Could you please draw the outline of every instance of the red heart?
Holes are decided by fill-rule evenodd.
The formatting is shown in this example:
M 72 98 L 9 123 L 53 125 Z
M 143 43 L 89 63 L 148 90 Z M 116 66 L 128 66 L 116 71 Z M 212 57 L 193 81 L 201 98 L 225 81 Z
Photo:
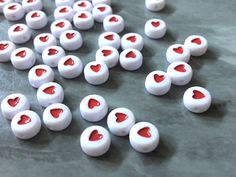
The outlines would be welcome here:
M 54 26 L 62 28 L 66 25 L 65 24 L 64 22 L 60 22 L 58 23 Z
M 65 13 L 69 11 L 66 7 L 63 8 L 58 11 L 61 13 Z
M 20 118 L 20 120 L 18 122 L 19 125 L 22 125 L 27 124 L 31 122 L 31 118 L 26 115 L 22 115 Z
M 131 51 L 126 54 L 126 58 L 136 58 L 136 54 L 132 51 Z
M 0 3 L 4 3 L 6 1 L 4 0 L 0 0 Z
M 118 22 L 118 19 L 115 17 L 111 17 L 109 20 L 109 22 Z
M 150 130 L 150 128 L 149 127 L 145 127 L 141 129 L 138 131 L 138 133 L 139 135 L 146 138 L 150 138 L 152 136 Z
M 16 10 L 17 9 L 16 5 L 11 5 L 13 6 L 9 6 L 8 9 L 11 10 Z
M 28 0 L 27 3 L 31 3 L 36 1 L 35 0 Z
M 64 110 L 59 108 L 55 109 L 51 109 L 50 111 L 51 115 L 55 118 L 58 118 L 59 117 L 61 113 L 63 113 Z
M 24 58 L 26 55 L 26 51 L 24 50 L 19 52 L 15 55 L 18 57 Z
M 80 2 L 82 3 L 78 4 L 78 6 L 82 7 L 86 7 L 86 3 L 84 2 Z
M 154 77 L 155 82 L 159 83 L 163 81 L 165 79 L 164 75 L 155 74 Z
M 97 8 L 100 12 L 104 12 L 106 9 L 106 7 L 99 7 Z
M 101 134 L 99 134 L 98 130 L 93 130 L 89 137 L 89 141 L 97 141 L 103 138 L 103 135 Z
M 181 47 L 177 47 L 179 48 L 173 48 L 173 51 L 179 54 L 182 54 L 183 52 L 183 48 Z
M 39 14 L 36 12 L 32 14 L 31 17 L 32 18 L 40 17 L 40 14 Z
M 193 96 L 191 96 L 195 99 L 201 99 L 205 97 L 205 95 L 201 92 L 197 90 L 193 90 Z
M 76 33 L 67 33 L 66 36 L 69 40 L 70 39 L 74 38 L 75 34 Z
M 65 67 L 66 66 L 73 66 L 74 64 L 74 60 L 70 58 L 68 59 L 64 62 Z
M 88 107 L 91 109 L 94 109 L 92 108 L 96 107 L 100 106 L 100 102 L 95 99 L 90 99 L 88 103 Z
M 45 42 L 47 42 L 49 38 L 48 36 L 43 36 L 45 37 L 39 37 L 40 41 Z
M 108 35 L 104 37 L 106 39 L 111 41 L 114 40 L 114 35 L 112 34 L 110 35 Z
M 101 68 L 101 65 L 99 64 L 95 65 L 92 65 L 90 66 L 91 70 L 95 72 L 99 72 Z
M 123 113 L 117 113 L 115 114 L 116 118 L 116 122 L 120 123 L 121 122 L 125 121 L 128 117 L 129 116 Z
M 127 40 L 133 43 L 136 42 L 136 36 L 131 36 L 127 38 Z
M 200 38 L 196 38 L 192 40 L 191 41 L 191 42 L 196 44 L 199 45 L 202 43 Z
M 103 56 L 106 56 L 104 57 L 111 55 L 112 53 L 112 51 L 110 50 L 102 50 Z
M 87 18 L 88 17 L 85 13 L 81 13 L 78 17 L 79 18 Z
M 6 50 L 4 49 L 8 48 L 9 44 L 0 44 L 0 50 Z
M 58 50 L 54 49 L 49 49 L 48 51 L 48 55 L 51 55 L 49 56 L 54 55 L 58 53 Z
M 152 26 L 157 27 L 161 26 L 160 25 L 160 22 L 158 21 L 155 22 L 154 20 L 152 23 L 151 21 Z
M 10 99 L 7 101 L 10 106 L 14 107 L 19 103 L 20 99 L 21 98 L 17 97 L 13 99 Z
M 181 64 L 177 66 L 174 68 L 176 71 L 182 72 L 186 72 L 185 65 L 183 64 Z
M 20 26 L 18 26 L 12 31 L 16 32 L 23 31 L 23 28 Z
M 35 72 L 38 77 L 39 77 L 46 73 L 47 71 L 44 69 L 39 69 L 41 68 L 37 69 L 36 68 Z
M 44 93 L 49 94 L 51 95 L 55 93 L 55 86 L 50 86 L 46 88 L 43 90 Z

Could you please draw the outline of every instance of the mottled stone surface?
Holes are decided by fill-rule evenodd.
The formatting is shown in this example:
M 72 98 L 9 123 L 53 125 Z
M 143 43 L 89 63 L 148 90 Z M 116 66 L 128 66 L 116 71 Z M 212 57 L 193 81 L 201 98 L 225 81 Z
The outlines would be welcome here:
M 97 87 L 87 84 L 82 76 L 74 80 L 66 80 L 60 77 L 56 69 L 56 81 L 64 87 L 66 97 L 65 102 L 73 112 L 73 121 L 71 126 L 66 130 L 60 133 L 54 133 L 43 127 L 39 135 L 30 141 L 22 141 L 15 138 L 10 129 L 9 122 L 1 117 L 0 122 L 0 176 L 7 177 L 65 176 L 72 177 L 96 176 L 101 177 L 111 176 L 116 177 L 142 176 L 149 177 L 229 177 L 236 176 L 235 166 L 236 162 L 236 127 L 236 96 L 235 92 L 236 84 L 236 70 L 235 66 L 236 48 L 236 25 L 235 21 L 236 13 L 236 0 L 207 0 L 168 0 L 166 9 L 161 12 L 155 13 L 150 12 L 145 9 L 143 0 L 113 0 L 113 11 L 123 16 L 126 22 L 126 32 L 134 31 L 143 35 L 145 40 L 144 57 L 144 66 L 136 72 L 129 72 L 122 70 L 119 66 L 111 70 L 110 80 L 106 84 Z M 99 94 L 105 97 L 111 109 L 117 107 L 126 107 L 134 111 L 138 121 L 149 121 L 153 123 L 159 128 L 161 136 L 160 146 L 153 153 L 145 155 L 137 153 L 131 148 L 127 137 L 123 138 L 112 136 L 112 145 L 109 152 L 101 158 L 90 158 L 82 153 L 79 143 L 80 134 L 83 129 L 92 124 L 82 120 L 79 111 L 79 103 L 84 96 L 94 93 Z M 144 81 L 147 74 L 151 71 L 158 69 L 165 71 L 168 65 L 164 55 L 168 46 L 174 43 L 182 43 L 190 34 L 201 34 L 209 40 L 209 50 L 206 55 L 199 58 L 192 58 L 190 63 L 194 70 L 194 78 L 189 85 L 182 87 L 173 87 L 167 95 L 162 97 L 155 97 L 148 94 L 144 88 Z M 29 85 L 26 71 L 17 71 L 10 64 L 0 64 L 0 100 L 10 93 L 20 92 L 26 95 L 30 100 L 33 109 L 41 115 L 43 110 L 36 101 L 36 90 Z M 213 97 L 213 104 L 208 112 L 200 115 L 192 114 L 185 109 L 182 103 L 182 97 L 185 90 L 194 85 L 206 87 L 211 93 Z M 103 30 L 101 24 L 96 24 L 94 29 L 83 32 L 84 46 L 78 52 L 69 54 L 75 54 L 81 58 L 84 64 L 94 60 L 97 47 L 97 38 Z M 168 26 L 168 34 L 161 40 L 151 40 L 144 36 L 143 28 L 146 20 L 155 17 L 165 20 Z M 6 21 L 0 14 L 0 40 L 7 39 L 7 29 L 12 23 Z M 45 1 L 45 9 L 52 22 L 54 1 Z M 34 36 L 38 33 L 47 31 L 49 27 L 45 30 L 34 31 Z M 97 124 L 107 127 L 105 120 Z M 32 41 L 24 45 L 32 48 Z M 41 57 L 37 56 L 38 63 L 42 63 Z

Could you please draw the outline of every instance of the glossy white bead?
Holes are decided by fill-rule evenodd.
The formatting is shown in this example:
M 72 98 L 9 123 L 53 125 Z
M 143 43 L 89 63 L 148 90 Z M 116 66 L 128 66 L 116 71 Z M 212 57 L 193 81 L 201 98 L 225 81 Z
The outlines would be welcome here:
M 165 4 L 165 0 L 145 0 L 145 5 L 148 10 L 153 11 L 158 11 L 162 10 L 165 6 L 166 2 Z
M 146 35 L 150 38 L 155 39 L 159 39 L 163 37 L 166 33 L 167 29 L 166 24 L 163 20 L 157 19 L 151 19 L 147 21 L 145 25 L 145 29 L 144 30 Z
M 176 44 L 172 45 L 167 49 L 166 56 L 168 62 L 171 63 L 177 61 L 187 62 L 186 63 L 190 60 L 190 50 L 183 45 L 179 44 Z
M 10 40 L 16 44 L 21 44 L 25 43 L 29 41 L 31 37 L 31 32 L 29 28 L 29 27 L 24 24 L 14 24 L 16 25 L 12 25 L 8 30 L 8 36 Z
M 108 32 L 112 32 L 119 33 L 123 31 L 125 27 L 123 16 L 122 18 L 120 15 L 116 15 L 112 14 L 114 15 L 109 15 L 104 18 L 103 24 L 104 30 Z
M 128 33 L 124 35 L 121 39 L 121 46 L 123 50 L 128 49 L 136 49 L 140 51 L 143 49 L 144 44 L 143 37 L 140 35 L 136 33 Z
M 17 21 L 23 18 L 25 14 L 25 12 L 21 5 L 18 3 L 10 3 L 6 5 L 3 10 L 4 15 L 7 20 L 12 21 Z
M 80 29 L 81 30 L 87 30 L 93 27 L 94 25 L 94 21 L 93 17 L 91 13 L 87 11 L 80 11 L 76 13 L 73 18 L 73 22 L 76 28 Z
M 0 41 L 0 62 L 6 62 L 10 61 L 11 54 L 16 48 L 15 44 L 10 41 Z
M 93 5 L 91 4 L 92 3 L 86 0 L 79 0 L 81 1 L 77 1 L 75 4 L 74 2 L 73 9 L 76 13 L 82 11 L 86 11 L 91 12 L 93 8 Z
M 32 11 L 27 14 L 26 17 L 26 23 L 28 26 L 29 27 L 32 29 L 41 29 L 45 27 L 47 25 L 48 21 L 46 14 L 42 11 L 35 10 L 37 11 Z
M 0 3 L 0 13 L 3 13 L 3 10 L 6 5 L 15 1 L 11 0 L 1 0 Z
M 112 8 L 108 5 L 104 4 L 100 4 L 95 6 L 94 7 L 92 11 L 93 16 L 95 21 L 101 23 L 102 23 L 105 17 L 112 14 Z
M 43 51 L 42 55 L 42 59 L 45 64 L 51 67 L 57 67 L 58 63 L 59 62 L 61 58 L 65 56 L 65 52 L 62 47 L 56 46 L 51 46 L 49 47 L 48 47 Z
M 34 38 L 34 42 L 33 40 L 35 50 L 39 53 L 42 53 L 44 50 L 45 49 L 48 47 L 57 45 L 57 43 L 56 39 L 52 34 L 48 33 L 42 33 L 38 35 Z
M 74 14 L 74 13 L 73 9 L 69 6 L 59 6 L 61 7 L 57 7 L 54 11 L 54 16 L 55 20 L 59 20 L 63 19 L 67 20 L 71 22 L 73 18 Z
M 63 20 L 57 20 L 52 23 L 50 27 L 51 32 L 54 37 L 59 38 L 60 38 L 60 35 L 64 32 L 68 30 L 72 30 L 73 29 L 71 23 L 67 20 L 61 19 Z
M 55 3 L 56 7 L 65 6 L 72 6 L 74 4 L 75 0 L 55 0 Z
M 60 37 L 60 43 L 62 47 L 66 50 L 70 51 L 74 51 L 78 49 L 82 46 L 83 42 L 83 40 L 81 34 L 77 31 L 73 30 L 69 30 L 64 32 L 63 32 Z
M 22 3 L 23 9 L 27 12 L 33 11 L 36 10 L 41 10 L 43 9 L 43 5 L 42 0 L 23 0 Z
M 185 41 L 184 46 L 189 49 L 192 56 L 200 56 L 205 54 L 208 48 L 208 43 L 206 39 L 202 36 L 196 35 L 191 35 L 193 36 L 189 36 Z
M 98 44 L 100 48 L 106 46 L 110 46 L 115 48 L 118 49 L 120 48 L 121 42 L 120 36 L 116 33 L 112 32 L 104 32 L 106 33 L 102 33 L 99 37 L 98 42 Z

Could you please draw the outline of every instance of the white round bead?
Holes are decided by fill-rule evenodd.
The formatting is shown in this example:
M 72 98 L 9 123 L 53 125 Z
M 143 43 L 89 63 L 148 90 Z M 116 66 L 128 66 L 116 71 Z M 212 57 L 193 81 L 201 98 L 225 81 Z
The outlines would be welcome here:
M 7 20 L 12 21 L 17 21 L 23 18 L 25 14 L 25 12 L 21 5 L 18 3 L 10 3 L 6 5 L 3 10 L 4 15 Z
M 43 9 L 43 5 L 42 0 L 23 0 L 22 3 L 23 9 L 27 12 L 33 11 L 36 10 L 41 10 Z
M 94 6 L 101 4 L 104 4 L 111 5 L 111 0 L 92 0 L 93 7 Z
M 129 134 L 130 130 L 133 126 L 135 123 L 135 118 L 133 112 L 126 108 L 117 108 L 113 110 L 109 113 L 107 120 L 107 124 L 109 129 L 114 135 L 121 136 L 125 136 Z
M 18 93 L 13 94 L 9 95 L 8 96 L 4 98 L 1 104 L 1 109 L 3 117 L 4 117 L 9 120 L 13 120 L 11 119 L 18 113 L 25 110 L 29 110 L 30 109 L 30 105 L 28 100 L 27 97 L 22 94 Z
M 104 4 L 100 4 L 98 5 L 97 5 L 93 8 L 92 13 L 95 21 L 98 21 L 96 22 L 102 23 L 105 17 L 112 14 L 112 8 L 108 5 Z
M 70 110 L 66 105 L 60 103 L 56 103 L 49 106 L 44 110 L 43 115 L 43 121 L 47 128 L 53 131 L 61 131 L 67 128 L 70 124 L 72 120 L 72 114 Z
M 197 35 L 193 35 L 191 36 L 190 36 L 186 39 L 184 44 L 186 48 L 188 48 L 189 49 L 192 56 L 200 56 L 205 54 L 208 48 L 208 43 L 206 39 L 202 36 Z
M 48 47 L 57 45 L 57 43 L 56 39 L 52 34 L 48 33 L 42 33 L 38 35 L 34 38 L 34 43 L 33 41 L 35 49 L 38 53 L 42 53 L 44 50 L 45 49 Z
M 29 28 L 30 27 L 32 29 L 41 29 L 45 27 L 47 25 L 48 21 L 46 14 L 42 11 L 40 11 L 36 10 L 38 11 L 33 11 L 29 12 L 26 16 L 26 22 Z
M 162 10 L 165 6 L 166 2 L 165 4 L 165 0 L 145 0 L 145 4 L 147 9 L 151 11 L 158 11 Z
M 77 31 L 73 30 L 69 30 L 64 32 L 63 32 L 60 37 L 60 43 L 62 47 L 66 50 L 70 51 L 74 51 L 78 49 L 82 46 L 83 42 L 83 40 L 81 34 Z
M 64 32 L 68 30 L 72 30 L 72 26 L 71 23 L 67 20 L 61 19 L 63 20 L 57 20 L 52 23 L 50 27 L 52 35 L 57 38 L 60 38 L 60 35 Z
M 20 139 L 28 139 L 32 138 L 37 135 L 40 131 L 41 127 L 41 122 L 40 118 L 37 113 L 27 110 L 25 111 L 19 112 L 19 113 L 15 115 L 11 122 L 11 128 L 15 136 Z
M 205 88 L 196 86 L 194 87 L 192 87 L 186 90 L 183 97 L 183 102 L 185 107 L 190 111 L 194 113 L 202 113 L 206 111 L 210 108 L 211 104 L 211 96 L 209 92 Z
M 158 129 L 153 124 L 146 122 L 139 122 L 132 127 L 130 131 L 129 138 L 131 146 L 138 152 L 144 153 L 148 153 L 154 151 L 157 147 L 159 143 L 159 138 L 160 140 Z
M 120 36 L 116 33 L 112 32 L 104 32 L 106 33 L 102 33 L 99 37 L 98 42 L 98 44 L 100 48 L 106 46 L 110 46 L 115 48 L 118 49 L 120 48 L 121 42 Z
M 127 49 L 121 52 L 119 60 L 121 67 L 125 69 L 126 70 L 133 71 L 138 69 L 142 66 L 143 62 L 143 57 L 141 52 L 135 49 Z
M 104 30 L 108 32 L 112 32 L 119 33 L 123 31 L 125 27 L 124 21 L 123 17 L 122 17 L 119 15 L 109 15 L 105 17 L 103 23 Z
M 140 51 L 143 49 L 144 43 L 142 36 L 136 33 L 128 33 L 124 35 L 121 39 L 121 46 L 123 50 L 128 49 L 136 49 Z
M 6 62 L 10 61 L 11 54 L 16 48 L 15 44 L 9 41 L 0 41 L 0 62 Z
M 62 47 L 56 46 L 49 46 L 51 47 L 47 47 L 43 52 L 42 55 L 42 59 L 45 64 L 51 67 L 56 67 L 58 66 L 58 62 L 59 62 L 61 58 L 65 56 L 65 52 Z
M 57 103 L 62 103 L 64 99 L 64 91 L 62 87 L 58 84 L 54 82 L 48 82 L 50 83 L 46 83 L 40 86 L 37 92 L 37 97 L 38 101 L 41 106 L 46 107 L 52 104 Z
M 19 48 L 13 51 L 11 55 L 11 62 L 15 68 L 21 70 L 25 70 L 30 68 L 35 64 L 36 60 L 35 54 L 34 53 L 30 48 L 22 47 L 23 48 Z
M 42 85 L 46 83 L 51 82 L 54 80 L 54 73 L 53 71 L 49 66 L 45 65 L 37 65 L 30 69 L 29 73 L 28 74 L 28 79 L 31 86 L 35 88 L 39 88 Z
M 0 3 L 0 13 L 3 13 L 3 10 L 6 5 L 13 2 L 13 0 L 1 0 Z
M 75 12 L 86 11 L 91 12 L 93 8 L 92 4 L 90 4 L 92 3 L 86 0 L 79 0 L 81 1 L 77 1 L 75 4 L 74 2 L 73 9 Z
M 147 77 L 146 78 L 145 83 L 145 87 L 147 91 L 151 94 L 158 96 L 164 95 L 165 94 L 170 90 L 171 86 L 171 79 L 169 75 L 162 71 L 154 71 L 150 73 L 149 73 Z
M 192 69 L 190 65 L 184 62 L 174 62 L 170 64 L 167 69 L 167 73 L 171 78 L 172 84 L 176 85 L 181 86 L 188 84 L 191 81 L 193 73 Z
M 152 20 L 148 20 L 145 25 L 145 34 L 150 38 L 155 39 L 159 39 L 163 37 L 166 33 L 167 29 L 166 24 L 163 20 L 157 19 L 150 19 Z
M 73 9 L 69 6 L 59 6 L 61 7 L 57 7 L 54 12 L 54 16 L 55 20 L 59 20 L 63 19 L 67 20 L 71 22 L 73 18 L 74 14 L 74 13 Z
M 98 51 L 97 49 L 96 56 L 96 61 L 100 62 L 104 62 L 107 66 L 108 68 L 112 68 L 116 66 L 118 64 L 119 58 L 119 52 L 114 47 L 108 46 L 103 46 L 105 47 L 101 47 Z
M 179 44 L 176 44 L 172 45 L 167 49 L 166 56 L 168 62 L 171 63 L 177 61 L 187 62 L 186 63 L 190 60 L 190 50 L 183 45 Z
M 84 75 L 86 80 L 89 84 L 96 85 L 100 85 L 104 83 L 108 80 L 109 76 L 109 71 L 107 65 L 103 62 L 94 61 L 87 64 L 84 69 Z
M 65 6 L 72 6 L 74 4 L 75 0 L 55 0 L 56 7 Z
M 106 153 L 109 149 L 111 144 L 111 140 L 109 132 L 104 128 L 100 126 L 90 126 L 83 131 L 80 138 L 80 144 L 82 149 L 84 153 L 90 156 L 95 157 L 101 156 Z
M 108 106 L 104 98 L 98 95 L 88 95 L 81 101 L 80 106 L 80 111 L 83 118 L 84 119 L 90 122 L 97 122 L 103 119 L 106 115 L 108 111 Z
M 80 29 L 81 30 L 87 30 L 93 27 L 94 25 L 94 21 L 93 17 L 91 13 L 87 11 L 80 11 L 76 13 L 73 18 L 73 22 L 76 28 Z
M 17 44 L 21 44 L 25 43 L 29 41 L 31 37 L 31 32 L 29 28 L 29 27 L 24 24 L 14 24 L 16 25 L 12 25 L 8 30 L 8 36 L 11 41 Z
M 78 77 L 82 72 L 83 70 L 83 65 L 81 60 L 77 56 L 69 55 L 62 58 L 61 59 L 58 64 L 58 70 L 60 74 L 62 77 L 70 79 Z

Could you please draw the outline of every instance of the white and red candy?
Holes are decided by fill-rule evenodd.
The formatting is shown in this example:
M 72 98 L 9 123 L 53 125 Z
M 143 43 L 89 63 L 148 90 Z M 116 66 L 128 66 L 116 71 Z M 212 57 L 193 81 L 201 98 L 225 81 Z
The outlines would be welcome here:
M 50 27 L 51 32 L 54 37 L 59 38 L 60 38 L 60 35 L 64 32 L 68 30 L 72 30 L 72 26 L 70 22 L 69 21 L 64 19 L 59 19 L 61 20 L 57 20 L 52 23 Z
M 211 95 L 206 89 L 202 87 L 195 86 L 186 90 L 183 97 L 183 102 L 185 107 L 190 111 L 194 113 L 202 113 L 206 111 L 210 108 L 212 100 Z
M 45 64 L 51 67 L 56 67 L 58 66 L 58 62 L 59 62 L 61 58 L 65 56 L 65 52 L 62 47 L 56 46 L 52 46 L 45 48 L 42 54 L 42 59 L 44 63 Z
M 13 2 L 13 0 L 1 0 L 0 3 L 0 13 L 3 13 L 3 10 L 6 5 Z
M 109 132 L 104 128 L 100 126 L 90 126 L 83 131 L 80 138 L 80 144 L 82 149 L 84 153 L 90 156 L 95 157 L 101 156 L 106 153 L 109 149 L 111 144 L 111 140 Z
M 19 48 L 13 51 L 11 55 L 11 62 L 13 66 L 17 69 L 21 70 L 25 70 L 31 68 L 35 63 L 36 62 L 36 58 L 34 53 L 31 49 L 26 47 L 21 47 L 23 48 Z
M 138 122 L 140 123 L 136 123 L 131 129 L 129 134 L 129 138 L 131 146 L 138 152 L 144 153 L 148 153 L 154 151 L 157 147 L 159 143 L 160 138 L 158 129 L 153 124 L 146 122 Z
M 105 17 L 112 14 L 112 9 L 109 5 L 103 4 L 99 4 L 95 6 L 94 7 L 92 11 L 93 16 L 95 21 L 101 23 L 102 23 Z
M 69 6 L 59 6 L 61 7 L 57 7 L 54 11 L 54 16 L 55 20 L 59 20 L 63 19 L 67 20 L 71 22 L 73 18 L 74 14 L 74 13 L 73 9 Z
M 108 46 L 104 46 L 97 50 L 96 55 L 96 61 L 103 62 L 107 65 L 108 68 L 112 68 L 116 66 L 118 64 L 119 60 L 119 52 L 114 47 Z
M 82 0 L 75 2 L 73 6 L 73 9 L 76 13 L 82 11 L 86 11 L 91 12 L 93 8 L 93 6 L 90 1 L 85 0 Z
M 10 41 L 0 41 L 0 62 L 6 62 L 10 61 L 11 57 L 11 54 L 16 48 L 15 44 Z
M 184 62 L 174 62 L 170 64 L 167 69 L 167 73 L 171 78 L 171 80 L 172 84 L 176 85 L 181 86 L 188 84 L 191 81 L 193 73 L 192 68 L 190 65 Z
M 37 92 L 37 97 L 38 101 L 41 106 L 46 107 L 52 104 L 57 103 L 62 103 L 64 99 L 64 91 L 61 85 L 58 84 L 54 82 L 49 82 L 40 86 Z
M 22 2 L 22 6 L 26 13 L 27 12 L 38 10 L 42 10 L 43 9 L 43 5 L 42 0 L 23 0 Z
M 29 41 L 31 37 L 31 32 L 28 26 L 24 24 L 15 24 L 11 26 L 8 30 L 8 36 L 11 41 L 16 44 L 21 44 L 25 43 Z
M 63 32 L 60 37 L 60 43 L 63 48 L 68 51 L 74 51 L 80 48 L 81 48 L 82 44 L 83 44 L 83 40 L 81 35 L 78 31 L 74 30 L 68 30 L 64 32 Z
M 35 50 L 39 53 L 42 53 L 44 50 L 45 49 L 48 47 L 57 45 L 57 43 L 56 39 L 52 34 L 48 33 L 42 33 L 38 35 L 34 38 L 34 42 L 33 40 Z
M 123 50 L 128 49 L 136 49 L 140 51 L 143 49 L 144 44 L 143 37 L 140 35 L 136 33 L 129 33 L 125 34 L 123 37 L 122 35 L 121 42 L 121 46 Z
M 36 113 L 32 111 L 26 110 L 21 112 L 20 112 L 14 116 L 14 117 L 11 122 L 11 128 L 15 136 L 20 139 L 30 139 L 37 135 L 40 131 L 41 127 L 41 122 L 40 118 L 37 113 Z
M 197 35 L 194 35 L 190 36 L 186 39 L 184 43 L 185 47 L 189 49 L 192 56 L 200 56 L 205 54 L 208 48 L 208 43 L 206 39 L 202 36 Z
M 98 40 L 98 44 L 100 48 L 106 46 L 110 46 L 115 48 L 118 49 L 120 48 L 121 42 L 120 36 L 116 33 L 112 32 L 104 32 L 106 33 L 102 33 L 99 37 Z
M 80 104 L 80 110 L 82 118 L 90 122 L 97 122 L 103 119 L 106 115 L 108 111 L 108 106 L 106 100 L 102 97 L 98 95 L 89 95 L 84 98 L 83 99 Z
M 130 130 L 133 126 L 135 123 L 135 117 L 133 113 L 133 112 L 126 108 L 117 108 L 113 110 L 109 113 L 107 120 L 107 124 L 110 131 L 111 132 L 115 135 L 120 136 L 125 136 L 129 134 Z
M 166 2 L 165 4 L 165 0 L 145 0 L 145 5 L 148 10 L 153 11 L 158 11 L 162 10 L 165 6 Z
M 58 70 L 61 76 L 68 79 L 76 78 L 77 77 L 82 73 L 83 69 L 83 65 L 81 60 L 77 56 L 69 55 L 60 59 L 59 63 L 58 64 Z
M 166 73 L 162 71 L 154 71 L 150 73 L 149 73 L 147 77 L 146 78 L 145 83 L 145 87 L 148 92 L 153 95 L 160 96 L 165 94 L 170 90 L 171 86 L 171 80 L 170 76 Z
M 31 86 L 35 88 L 39 88 L 42 85 L 46 83 L 51 82 L 54 80 L 54 73 L 52 69 L 47 65 L 37 65 L 30 69 L 30 70 L 28 74 L 28 79 Z
M 10 3 L 6 5 L 3 10 L 3 13 L 5 17 L 8 21 L 17 21 L 23 18 L 25 14 L 25 12 L 21 4 L 17 3 Z
M 141 52 L 139 50 L 135 49 L 127 49 L 121 52 L 119 60 L 121 67 L 125 69 L 125 70 L 132 71 L 139 69 L 142 66 L 143 62 L 143 56 Z
M 87 64 L 84 69 L 84 75 L 86 80 L 89 84 L 96 85 L 100 85 L 104 83 L 108 80 L 109 76 L 109 70 L 107 66 L 104 62 L 103 62 L 94 61 Z
M 27 14 L 25 20 L 26 18 L 26 22 L 27 26 L 31 28 L 32 29 L 41 29 L 45 27 L 47 25 L 48 21 L 46 14 L 42 11 L 36 10 L 34 11 L 32 11 Z
M 166 56 L 168 62 L 171 63 L 177 61 L 187 62 L 186 63 L 190 60 L 191 53 L 190 55 L 190 50 L 185 46 L 181 44 L 176 44 L 172 45 L 167 49 Z
M 112 14 L 114 15 L 109 15 L 104 18 L 103 23 L 104 30 L 108 32 L 112 32 L 119 33 L 123 31 L 125 27 L 124 21 L 123 17 L 122 17 L 119 15 Z
M 70 110 L 66 105 L 60 103 L 56 103 L 49 106 L 44 110 L 43 115 L 43 121 L 47 128 L 53 131 L 61 131 L 65 129 L 71 124 L 72 118 L 72 114 Z
M 76 13 L 73 18 L 73 22 L 76 28 L 80 29 L 81 30 L 87 30 L 93 27 L 94 25 L 94 21 L 93 17 L 91 13 L 87 11 L 80 11 Z
M 4 117 L 9 120 L 13 120 L 11 119 L 18 113 L 25 110 L 29 110 L 30 108 L 30 104 L 27 98 L 27 97 L 22 94 L 18 93 L 14 93 L 9 95 L 4 98 L 1 104 L 1 109 L 3 117 Z
M 166 33 L 167 29 L 166 24 L 163 20 L 157 19 L 151 19 L 146 22 L 144 30 L 146 35 L 150 38 L 155 39 L 159 39 L 163 37 Z

